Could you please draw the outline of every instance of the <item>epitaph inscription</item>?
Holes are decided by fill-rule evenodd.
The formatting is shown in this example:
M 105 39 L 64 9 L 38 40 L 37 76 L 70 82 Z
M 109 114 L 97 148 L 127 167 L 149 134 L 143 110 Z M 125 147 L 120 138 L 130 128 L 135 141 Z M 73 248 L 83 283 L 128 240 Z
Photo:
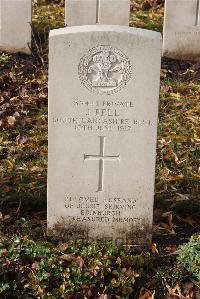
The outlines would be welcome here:
M 88 51 L 88 53 L 82 57 L 78 69 L 79 77 L 81 81 L 87 89 L 96 93 L 101 94 L 105 94 L 110 95 L 119 91 L 126 85 L 131 78 L 132 72 L 132 68 L 129 60 L 127 56 L 118 49 L 111 46 L 103 45 L 95 47 Z

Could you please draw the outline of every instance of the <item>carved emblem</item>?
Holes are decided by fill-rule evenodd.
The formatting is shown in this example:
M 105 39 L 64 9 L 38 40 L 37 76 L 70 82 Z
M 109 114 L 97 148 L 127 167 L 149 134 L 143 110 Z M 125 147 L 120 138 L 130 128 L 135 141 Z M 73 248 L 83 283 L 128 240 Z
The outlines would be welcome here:
M 97 46 L 88 51 L 86 55 L 81 58 L 78 68 L 79 77 L 82 82 L 86 88 L 99 94 L 105 94 L 110 95 L 119 91 L 127 84 L 131 77 L 132 73 L 132 69 L 129 58 L 119 50 L 110 46 Z

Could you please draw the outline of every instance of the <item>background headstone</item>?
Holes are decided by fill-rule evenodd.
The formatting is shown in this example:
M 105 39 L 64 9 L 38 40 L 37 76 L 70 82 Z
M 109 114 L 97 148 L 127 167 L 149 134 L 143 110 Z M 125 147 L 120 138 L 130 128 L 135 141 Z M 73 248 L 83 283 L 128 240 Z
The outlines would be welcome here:
M 130 4 L 130 0 L 99 0 L 100 2 L 99 22 L 101 24 L 120 25 L 129 25 Z
M 69 239 L 81 238 L 106 240 L 112 239 L 125 244 L 146 244 L 150 242 L 153 210 L 156 147 L 161 50 L 161 38 L 160 33 L 150 31 L 118 26 L 95 25 L 70 27 L 51 31 L 50 35 L 49 78 L 49 140 L 48 189 L 48 225 L 49 233 Z
M 31 19 L 32 13 L 31 11 L 32 7 L 31 0 L 0 0 L 0 50 L 3 50 L 13 52 L 22 52 L 30 54 L 31 40 Z
M 81 25 L 95 24 L 96 23 L 97 13 L 96 0 L 66 0 L 65 3 L 65 22 L 68 26 Z
M 68 26 L 83 25 L 94 25 L 98 23 L 100 24 L 121 25 L 129 25 L 130 1 L 131 0 L 66 0 L 65 5 L 65 21 Z
M 163 36 L 163 55 L 167 57 L 178 59 L 184 59 L 195 60 L 200 61 L 200 0 L 166 0 L 165 3 L 164 33 Z

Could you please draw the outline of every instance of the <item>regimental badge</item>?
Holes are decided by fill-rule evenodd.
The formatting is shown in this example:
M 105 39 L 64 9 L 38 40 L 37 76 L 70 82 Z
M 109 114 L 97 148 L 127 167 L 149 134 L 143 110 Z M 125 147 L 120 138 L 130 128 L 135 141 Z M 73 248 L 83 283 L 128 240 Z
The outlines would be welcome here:
M 88 51 L 88 53 L 81 58 L 78 68 L 79 77 L 81 81 L 85 86 L 89 90 L 99 94 L 103 94 L 110 95 L 119 92 L 128 82 L 131 78 L 132 74 L 132 69 L 130 61 L 128 57 L 118 49 L 111 46 L 106 45 L 102 45 L 93 48 Z

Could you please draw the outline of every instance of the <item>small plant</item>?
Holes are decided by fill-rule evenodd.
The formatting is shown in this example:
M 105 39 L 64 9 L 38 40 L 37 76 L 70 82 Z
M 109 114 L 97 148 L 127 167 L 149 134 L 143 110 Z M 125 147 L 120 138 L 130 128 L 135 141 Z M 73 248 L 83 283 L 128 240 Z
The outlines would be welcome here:
M 36 239 L 31 236 L 23 233 L 34 230 L 34 227 L 27 227 L 26 222 L 23 222 L 23 231 L 21 235 L 14 235 L 11 240 L 6 238 L 0 245 L 0 296 L 17 296 L 22 294 L 26 296 L 30 295 L 39 298 L 48 298 L 59 299 L 68 296 L 76 295 L 82 298 L 96 298 L 100 294 L 108 294 L 114 298 L 119 295 L 122 298 L 129 298 L 130 294 L 133 293 L 139 281 L 145 277 L 150 263 L 150 255 L 147 253 L 139 253 L 137 249 L 119 246 L 114 242 L 89 242 L 85 240 L 81 240 L 73 242 L 57 244 L 53 244 L 45 240 Z
M 198 280 L 198 284 L 200 281 L 200 236 L 199 234 L 191 237 L 189 242 L 179 247 L 180 249 L 178 257 L 178 261 L 194 278 Z
M 169 285 L 175 285 L 179 282 L 183 280 L 185 274 L 181 266 L 178 266 L 177 263 L 174 263 L 173 266 L 169 267 L 163 267 L 159 270 L 157 272 L 156 276 L 158 284 L 162 283 L 163 284 L 165 285 L 166 281 Z
M 9 55 L 3 53 L 1 54 L 0 55 L 0 63 L 4 63 L 8 61 L 9 59 Z

